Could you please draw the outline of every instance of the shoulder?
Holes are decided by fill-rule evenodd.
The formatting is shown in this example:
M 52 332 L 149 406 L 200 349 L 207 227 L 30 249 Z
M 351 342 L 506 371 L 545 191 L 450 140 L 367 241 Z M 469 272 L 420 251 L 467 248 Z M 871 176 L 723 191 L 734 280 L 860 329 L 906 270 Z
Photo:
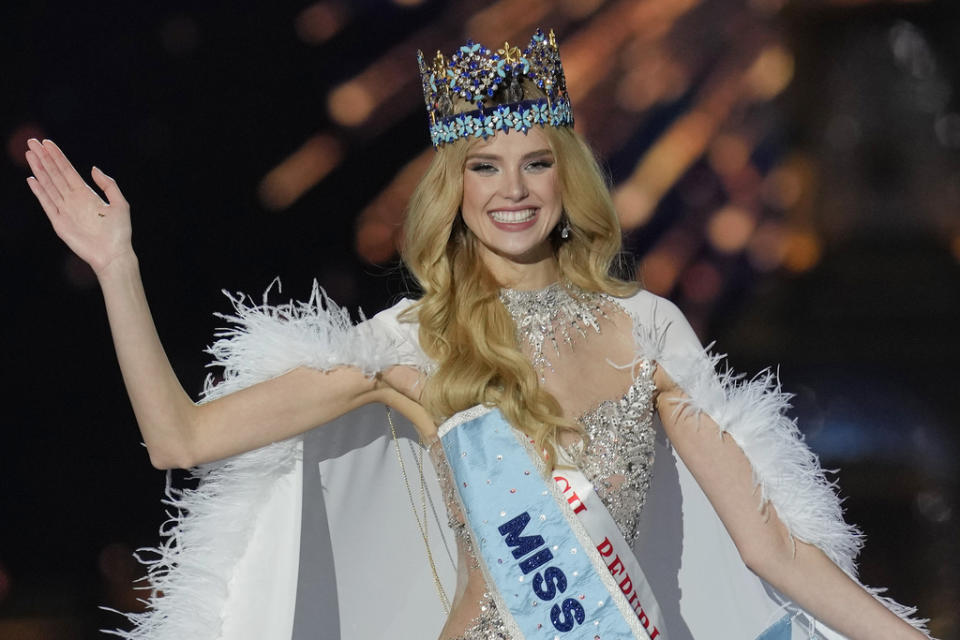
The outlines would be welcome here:
M 388 327 L 395 327 L 403 324 L 416 326 L 416 322 L 410 322 L 405 319 L 401 320 L 399 316 L 416 302 L 416 300 L 404 297 L 393 305 L 380 311 L 367 321 Z
M 644 289 L 641 289 L 631 296 L 617 300 L 620 305 L 633 317 L 635 325 L 640 325 L 635 328 L 653 332 L 662 337 L 669 335 L 699 344 L 700 342 L 685 316 L 678 306 L 667 298 L 662 297 Z
M 642 289 L 631 296 L 615 300 L 632 317 L 635 340 L 638 352 L 661 363 L 675 363 L 680 361 L 701 360 L 704 354 L 703 346 L 687 319 L 677 305 L 665 298 Z
M 412 365 L 422 369 L 429 369 L 429 360 L 423 352 L 419 344 L 419 325 L 414 314 L 403 314 L 418 301 L 408 298 L 403 298 L 395 304 L 381 311 L 371 318 L 364 321 L 358 326 L 388 336 L 395 342 L 400 358 L 399 364 Z

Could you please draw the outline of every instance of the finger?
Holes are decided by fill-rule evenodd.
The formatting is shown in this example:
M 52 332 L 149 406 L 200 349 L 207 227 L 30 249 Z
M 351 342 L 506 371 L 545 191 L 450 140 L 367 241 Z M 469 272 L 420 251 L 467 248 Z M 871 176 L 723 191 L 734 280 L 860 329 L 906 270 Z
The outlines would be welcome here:
M 118 204 L 126 204 L 126 201 L 114 179 L 106 174 L 98 167 L 94 166 L 91 171 L 91 175 L 96 184 L 99 186 L 106 196 L 108 201 L 111 205 Z
M 31 190 L 37 198 L 43 210 L 54 226 L 56 226 L 59 215 L 59 210 L 43 189 L 35 177 L 27 177 L 27 183 Z
M 78 189 L 86 185 L 83 180 L 72 164 L 59 147 L 51 140 L 45 140 L 42 144 L 52 158 L 68 184 L 74 189 Z
M 62 198 L 65 198 L 71 190 L 49 152 L 42 144 L 32 148 L 39 158 L 50 179 L 51 183 L 58 192 Z
M 37 181 L 49 199 L 59 207 L 63 202 L 63 198 L 52 182 L 37 153 L 32 149 L 26 152 L 26 159 L 32 170 Z

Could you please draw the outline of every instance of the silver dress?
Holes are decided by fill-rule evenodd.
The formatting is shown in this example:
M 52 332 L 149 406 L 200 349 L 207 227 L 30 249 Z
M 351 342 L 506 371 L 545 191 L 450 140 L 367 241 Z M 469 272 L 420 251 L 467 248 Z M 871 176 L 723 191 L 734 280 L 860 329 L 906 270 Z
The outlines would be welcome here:
M 653 468 L 655 432 L 653 426 L 653 417 L 655 386 L 653 380 L 654 362 L 639 361 L 633 382 L 621 398 L 602 402 L 578 418 L 588 436 L 587 445 L 580 440 L 561 449 L 558 454 L 562 463 L 576 465 L 592 483 L 597 494 L 610 513 L 627 542 L 632 546 L 637 536 L 640 513 L 644 503 Z M 458 506 L 451 480 L 451 471 L 440 446 L 434 442 L 430 452 L 443 488 L 450 526 L 456 537 L 461 557 L 471 564 L 459 570 L 479 573 L 479 566 L 469 531 Z M 500 614 L 488 591 L 484 589 L 479 606 L 479 613 L 458 635 L 446 637 L 442 640 L 510 640 Z M 528 336 L 521 335 L 521 321 L 535 327 L 543 318 L 517 318 L 517 309 L 543 309 L 543 292 L 555 296 L 557 284 L 546 290 L 529 294 L 518 292 L 530 298 L 519 305 L 506 304 L 518 326 L 518 337 L 529 342 L 535 366 L 551 367 L 550 362 L 543 357 L 543 335 L 557 341 L 539 327 L 530 345 Z M 571 327 L 584 336 L 588 335 L 583 329 L 591 327 L 599 331 L 599 326 L 578 323 L 568 315 L 561 314 L 560 321 L 552 324 L 562 326 L 565 333 L 559 335 L 565 341 Z M 603 313 L 605 306 L 601 299 L 599 304 L 588 305 L 594 318 Z

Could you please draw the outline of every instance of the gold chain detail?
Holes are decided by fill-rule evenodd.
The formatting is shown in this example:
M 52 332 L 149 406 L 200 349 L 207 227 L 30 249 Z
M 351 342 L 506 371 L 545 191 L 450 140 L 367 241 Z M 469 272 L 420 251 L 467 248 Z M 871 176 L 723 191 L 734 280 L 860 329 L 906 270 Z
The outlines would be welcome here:
M 402 475 L 415 519 L 425 545 L 426 553 L 433 577 L 435 586 L 445 614 L 450 614 L 450 603 L 440 581 L 428 540 L 428 523 L 427 514 L 426 487 L 423 466 L 423 450 L 422 445 L 417 462 L 420 482 L 421 506 L 423 517 L 421 518 L 414 501 L 413 493 L 410 486 L 394 424 L 391 409 L 387 407 L 386 412 Z

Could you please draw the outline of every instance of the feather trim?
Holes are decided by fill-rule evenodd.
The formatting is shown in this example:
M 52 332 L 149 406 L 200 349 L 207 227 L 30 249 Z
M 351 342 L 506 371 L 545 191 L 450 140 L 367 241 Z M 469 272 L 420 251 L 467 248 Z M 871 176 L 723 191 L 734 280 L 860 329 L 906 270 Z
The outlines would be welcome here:
M 276 481 L 294 469 L 301 451 L 298 437 L 189 470 L 192 478 L 198 481 L 197 489 L 172 488 L 168 472 L 166 492 L 167 519 L 160 529 L 161 541 L 157 547 L 140 549 L 135 556 L 146 568 L 147 611 L 123 614 L 135 625 L 131 631 L 105 630 L 127 640 L 219 639 L 222 627 L 221 615 L 229 594 L 229 580 L 252 535 L 256 519 L 249 517 L 267 501 Z M 220 382 L 212 374 L 207 376 L 201 402 L 206 402 L 304 365 L 325 371 L 346 364 L 358 367 L 368 375 L 400 361 L 402 337 L 368 321 L 354 326 L 347 311 L 334 304 L 315 281 L 309 300 L 272 306 L 266 301 L 275 284 L 280 292 L 279 279 L 268 287 L 259 306 L 245 295 L 225 293 L 233 307 L 233 314 L 215 314 L 232 325 L 215 332 L 216 341 L 206 351 L 214 357 L 210 366 L 224 368 Z
M 930 620 L 915 618 L 916 607 L 906 606 L 880 594 L 886 590 L 863 586 L 857 576 L 856 558 L 864 543 L 864 536 L 858 528 L 845 522 L 836 483 L 827 478 L 816 454 L 808 448 L 795 420 L 787 415 L 792 395 L 783 391 L 777 373 L 768 368 L 750 379 L 727 368 L 717 371 L 727 355 L 712 352 L 712 343 L 703 349 L 678 310 L 666 301 L 661 301 L 665 308 L 666 321 L 658 322 L 655 313 L 652 322 L 646 323 L 634 316 L 634 335 L 639 357 L 656 360 L 688 396 L 676 404 L 675 411 L 707 415 L 740 446 L 751 465 L 754 485 L 760 496 L 760 509 L 770 502 L 792 537 L 817 547 L 847 574 L 895 614 L 929 637 L 926 623 Z

